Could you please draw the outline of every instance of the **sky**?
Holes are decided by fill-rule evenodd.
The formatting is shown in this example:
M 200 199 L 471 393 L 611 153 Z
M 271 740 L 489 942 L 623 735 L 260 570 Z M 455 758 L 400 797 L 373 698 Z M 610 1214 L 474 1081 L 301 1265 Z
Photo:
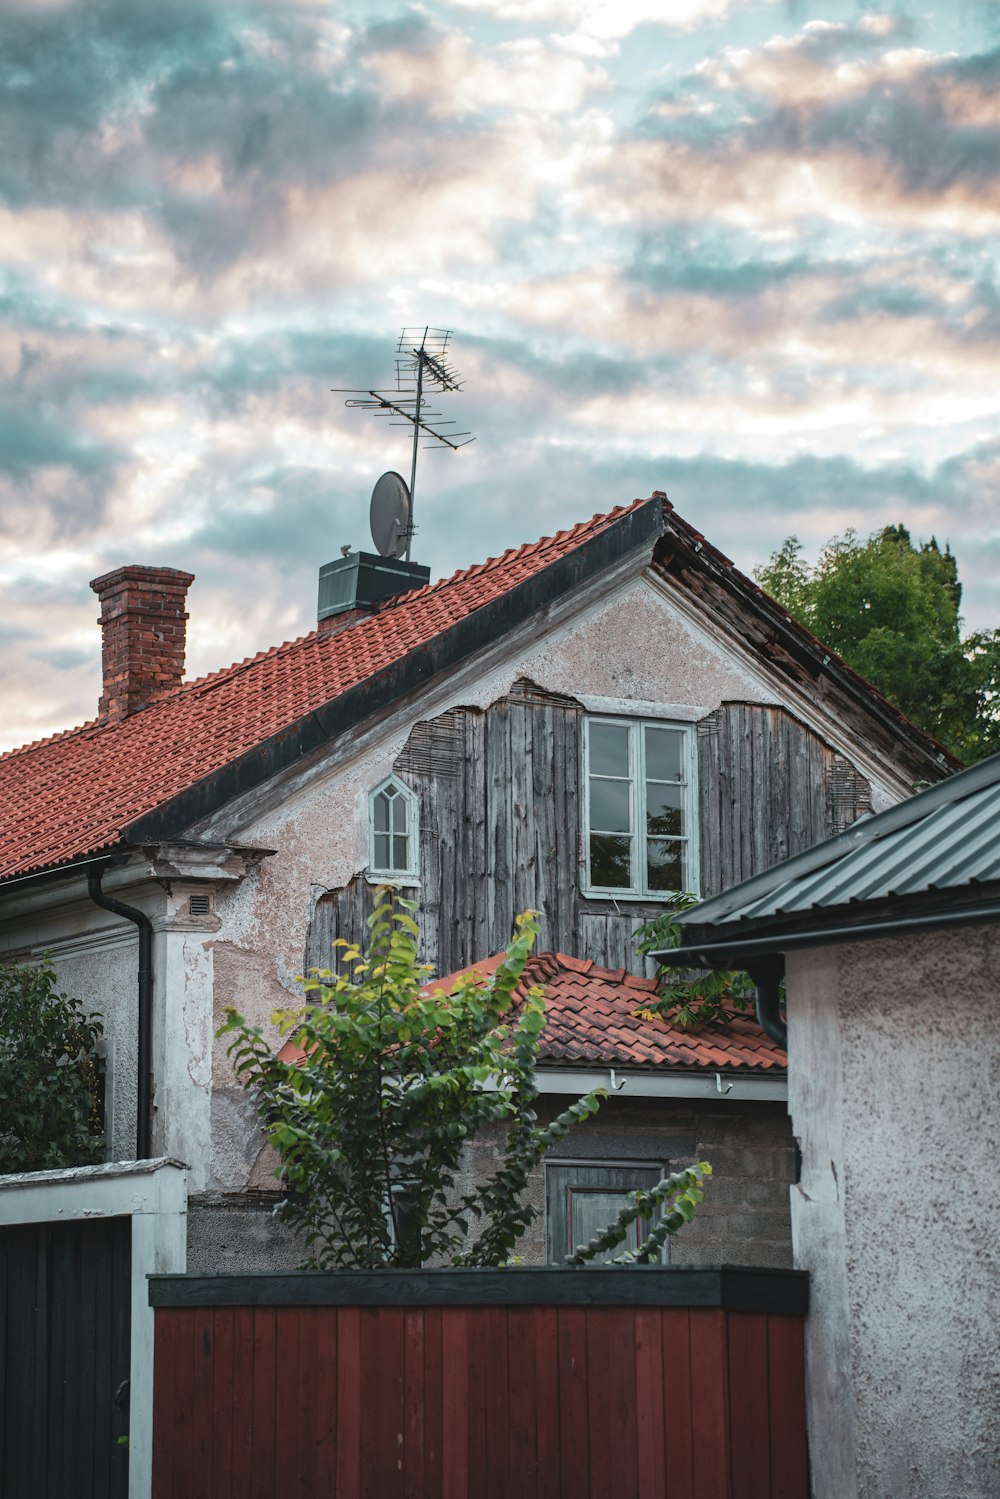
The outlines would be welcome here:
M 1000 4 L 963 0 L 871 6 L 851 0 L 226 0 L 0 0 L 0 748 L 18 745 L 95 716 L 100 684 L 98 605 L 88 580 L 126 562 L 189 570 L 188 674 L 198 676 L 314 627 L 318 568 L 346 546 L 369 551 L 368 499 L 383 470 L 409 471 L 408 431 L 346 406 L 336 387 L 390 387 L 403 325 L 446 327 L 464 388 L 438 407 L 477 439 L 463 450 L 419 453 L 413 557 L 438 577 L 655 490 L 747 572 L 795 533 L 811 559 L 830 535 L 900 523 L 956 552 L 968 629 L 1000 627 L 1000 240 Z

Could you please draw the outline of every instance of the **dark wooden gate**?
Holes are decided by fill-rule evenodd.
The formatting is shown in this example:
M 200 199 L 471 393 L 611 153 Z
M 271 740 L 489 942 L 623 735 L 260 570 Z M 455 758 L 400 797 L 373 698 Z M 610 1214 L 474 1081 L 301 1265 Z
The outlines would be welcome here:
M 71 1222 L 18 1225 L 0 1229 L 0 1494 L 26 1499 L 127 1499 L 129 1470 L 127 1439 L 130 1332 L 131 1218 L 115 1217 Z

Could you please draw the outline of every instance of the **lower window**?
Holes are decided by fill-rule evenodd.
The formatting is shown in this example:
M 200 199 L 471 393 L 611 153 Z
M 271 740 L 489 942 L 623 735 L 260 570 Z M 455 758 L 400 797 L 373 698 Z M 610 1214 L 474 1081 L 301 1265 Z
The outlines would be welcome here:
M 590 1162 L 547 1163 L 545 1168 L 546 1210 L 546 1259 L 549 1264 L 563 1264 L 569 1254 L 593 1239 L 616 1218 L 631 1192 L 657 1185 L 664 1173 L 664 1167 L 654 1163 L 601 1164 Z M 638 1248 L 655 1219 L 637 1219 L 631 1224 L 627 1239 L 612 1251 L 598 1256 L 591 1263 L 607 1262 L 623 1251 Z

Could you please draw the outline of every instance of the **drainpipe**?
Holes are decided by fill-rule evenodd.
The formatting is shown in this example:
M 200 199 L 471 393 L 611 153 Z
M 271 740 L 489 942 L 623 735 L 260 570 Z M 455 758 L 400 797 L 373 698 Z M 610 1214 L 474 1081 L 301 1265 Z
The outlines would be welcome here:
M 780 1002 L 780 990 L 784 975 L 784 956 L 777 954 L 747 965 L 746 969 L 754 985 L 757 1020 L 764 1032 L 783 1049 L 787 1050 L 787 1026 L 781 1015 Z
M 101 888 L 105 865 L 87 870 L 88 892 L 95 904 L 134 923 L 138 927 L 139 949 L 138 976 L 138 1023 L 136 1160 L 151 1159 L 152 1003 L 153 999 L 152 941 L 153 925 L 144 912 L 106 895 Z

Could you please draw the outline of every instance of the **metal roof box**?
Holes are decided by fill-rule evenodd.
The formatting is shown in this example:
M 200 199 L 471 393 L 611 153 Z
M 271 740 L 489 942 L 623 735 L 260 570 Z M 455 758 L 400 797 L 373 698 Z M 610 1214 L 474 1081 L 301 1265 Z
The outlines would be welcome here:
M 416 563 L 356 551 L 320 567 L 317 619 L 322 621 L 353 609 L 371 609 L 384 600 L 427 585 L 430 578 L 430 568 Z

